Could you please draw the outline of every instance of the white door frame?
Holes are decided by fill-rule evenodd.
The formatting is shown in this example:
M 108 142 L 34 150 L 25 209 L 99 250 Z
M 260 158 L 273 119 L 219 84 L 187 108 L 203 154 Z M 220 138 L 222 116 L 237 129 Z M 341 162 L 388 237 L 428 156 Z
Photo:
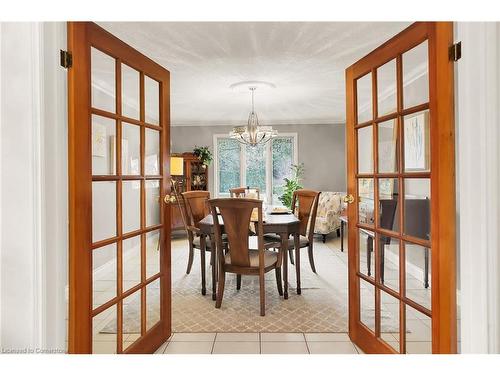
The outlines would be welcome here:
M 500 353 L 500 240 L 499 236 L 500 220 L 500 200 L 498 196 L 500 189 L 500 118 L 499 114 L 500 102 L 500 75 L 498 71 L 500 64 L 500 23 L 489 23 L 457 22 L 455 26 L 455 41 L 462 41 L 462 57 L 458 62 L 456 68 L 456 84 L 457 168 L 457 206 L 459 227 L 457 231 L 458 238 L 460 290 L 459 292 L 460 346 L 462 353 Z

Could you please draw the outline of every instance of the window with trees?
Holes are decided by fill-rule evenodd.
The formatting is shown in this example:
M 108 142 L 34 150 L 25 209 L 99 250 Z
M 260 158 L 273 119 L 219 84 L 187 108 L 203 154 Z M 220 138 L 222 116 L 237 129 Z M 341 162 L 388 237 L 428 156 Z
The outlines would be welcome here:
M 258 187 L 268 203 L 279 205 L 279 196 L 283 193 L 284 179 L 291 176 L 291 165 L 297 163 L 297 134 L 281 134 L 266 144 L 253 147 L 241 144 L 236 140 L 230 138 L 226 135 L 218 135 L 214 137 L 215 162 L 214 166 L 215 184 L 216 195 L 220 197 L 229 196 L 229 188 L 243 186 Z

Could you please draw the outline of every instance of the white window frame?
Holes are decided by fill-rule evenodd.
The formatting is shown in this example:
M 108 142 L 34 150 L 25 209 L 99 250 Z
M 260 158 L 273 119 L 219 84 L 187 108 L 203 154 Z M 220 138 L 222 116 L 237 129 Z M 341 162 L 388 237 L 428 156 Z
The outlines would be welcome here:
M 213 137 L 214 163 L 213 175 L 214 187 L 214 197 L 228 197 L 230 192 L 224 193 L 219 193 L 219 187 L 220 183 L 219 179 L 218 150 L 217 144 L 219 139 L 226 138 L 230 138 L 228 134 L 214 134 Z M 272 147 L 271 149 L 272 140 L 266 144 L 266 200 L 268 204 L 272 204 Z M 298 165 L 298 133 L 279 133 L 276 138 L 292 138 L 293 146 L 293 163 Z M 246 176 L 246 158 L 245 145 L 240 145 L 240 186 L 245 186 Z

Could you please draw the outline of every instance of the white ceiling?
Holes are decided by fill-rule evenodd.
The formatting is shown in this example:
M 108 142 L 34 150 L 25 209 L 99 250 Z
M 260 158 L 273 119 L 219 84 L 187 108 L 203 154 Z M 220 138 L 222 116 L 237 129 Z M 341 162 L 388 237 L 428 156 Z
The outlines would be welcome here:
M 235 82 L 251 80 L 268 81 L 276 85 L 275 89 L 257 89 L 255 103 L 260 122 L 264 125 L 289 124 L 328 124 L 345 122 L 345 69 L 360 58 L 408 26 L 407 22 L 318 23 L 252 22 L 231 23 L 213 22 L 209 23 L 141 22 L 134 23 L 120 22 L 100 22 L 101 26 L 171 71 L 171 120 L 173 126 L 206 125 L 233 125 L 246 123 L 250 105 L 250 93 L 242 90 L 234 91 L 228 87 Z

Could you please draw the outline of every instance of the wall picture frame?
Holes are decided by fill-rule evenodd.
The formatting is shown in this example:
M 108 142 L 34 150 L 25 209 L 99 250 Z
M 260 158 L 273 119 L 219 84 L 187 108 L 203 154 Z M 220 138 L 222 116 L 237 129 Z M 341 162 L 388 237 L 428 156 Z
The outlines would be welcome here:
M 430 170 L 430 138 L 429 115 L 428 109 L 427 111 L 405 116 L 404 121 L 404 167 L 405 171 L 412 171 L 421 172 Z

